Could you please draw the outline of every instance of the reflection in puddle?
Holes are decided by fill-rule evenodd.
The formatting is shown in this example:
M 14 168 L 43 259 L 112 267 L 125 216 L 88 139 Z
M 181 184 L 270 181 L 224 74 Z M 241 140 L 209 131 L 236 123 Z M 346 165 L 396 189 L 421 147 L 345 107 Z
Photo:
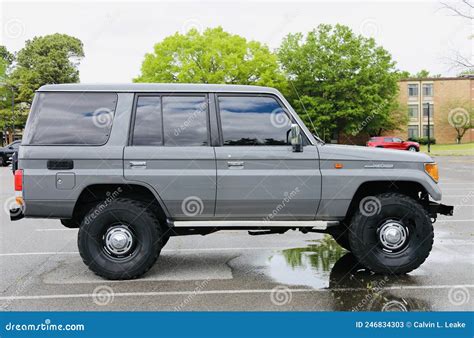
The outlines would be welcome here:
M 398 296 L 400 290 L 390 290 L 390 286 L 411 285 L 416 285 L 416 280 L 408 275 L 395 275 L 391 276 L 374 274 L 362 266 L 353 255 L 342 248 L 330 236 L 326 236 L 322 239 L 314 241 L 306 247 L 287 249 L 271 256 L 268 261 L 269 275 L 279 283 L 290 285 L 308 286 L 316 289 L 327 288 L 331 290 L 334 311 L 425 311 L 430 310 L 430 305 L 426 302 L 418 299 Z
M 310 241 L 314 243 L 305 247 L 288 249 L 282 251 L 274 255 L 269 258 L 269 269 L 271 277 L 284 284 L 309 286 L 315 288 L 321 288 L 328 287 L 329 273 L 332 267 L 347 251 L 341 247 L 329 236 L 325 236 L 322 240 Z

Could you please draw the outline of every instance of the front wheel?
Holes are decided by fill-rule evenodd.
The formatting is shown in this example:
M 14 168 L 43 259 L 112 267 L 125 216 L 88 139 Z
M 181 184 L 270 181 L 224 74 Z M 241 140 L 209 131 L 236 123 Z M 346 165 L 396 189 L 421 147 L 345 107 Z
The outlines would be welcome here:
M 419 267 L 427 258 L 432 248 L 434 235 L 431 220 L 426 210 L 415 200 L 407 196 L 397 193 L 385 193 L 375 196 L 367 196 L 361 200 L 358 211 L 354 215 L 351 222 L 349 236 L 349 241 L 352 252 L 362 265 L 377 273 L 392 274 L 400 274 L 407 273 Z
M 406 150 L 413 152 L 417 152 L 418 151 L 416 147 L 415 146 L 411 146 Z
M 78 243 L 79 251 L 84 262 L 94 273 L 108 279 L 120 280 L 137 278 L 147 272 L 156 261 L 163 246 L 163 235 L 161 226 L 155 214 L 147 208 L 146 204 L 138 201 L 127 199 L 117 199 L 106 205 L 104 201 L 90 210 L 83 220 L 78 233 Z

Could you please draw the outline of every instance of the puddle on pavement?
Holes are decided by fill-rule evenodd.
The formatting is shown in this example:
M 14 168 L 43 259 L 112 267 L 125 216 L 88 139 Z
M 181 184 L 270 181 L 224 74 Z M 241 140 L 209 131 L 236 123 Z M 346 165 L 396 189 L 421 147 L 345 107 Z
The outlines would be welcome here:
M 317 289 L 326 288 L 331 292 L 334 310 L 339 311 L 427 311 L 432 308 L 427 301 L 398 295 L 404 291 L 386 289 L 391 286 L 408 285 L 417 285 L 416 279 L 408 275 L 394 276 L 377 275 L 369 271 L 359 264 L 353 255 L 342 248 L 329 236 L 325 236 L 323 239 L 312 241 L 305 247 L 286 249 L 272 255 L 268 260 L 268 269 L 270 277 L 280 284 L 299 286 L 307 286 Z
M 271 256 L 268 261 L 270 276 L 280 283 L 290 285 L 302 285 L 317 288 L 324 288 L 329 286 L 329 275 L 332 268 L 339 259 L 348 253 L 327 235 L 323 239 L 311 241 L 310 244 L 305 247 L 286 249 L 279 252 Z

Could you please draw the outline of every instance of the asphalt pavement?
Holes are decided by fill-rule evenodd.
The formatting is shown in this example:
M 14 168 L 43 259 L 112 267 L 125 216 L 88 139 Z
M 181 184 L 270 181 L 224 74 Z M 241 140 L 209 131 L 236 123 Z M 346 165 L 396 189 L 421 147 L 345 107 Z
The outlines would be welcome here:
M 245 231 L 224 231 L 205 236 L 188 236 L 171 238 L 154 267 L 142 278 L 130 281 L 107 281 L 91 273 L 83 263 L 77 251 L 77 230 L 64 228 L 58 220 L 28 219 L 11 222 L 4 206 L 13 195 L 13 178 L 9 168 L 0 168 L 0 277 L 0 311 L 26 310 L 49 311 L 74 310 L 113 311 L 117 310 L 170 311 L 356 311 L 474 311 L 474 157 L 437 157 L 440 168 L 440 183 L 443 193 L 443 203 L 455 206 L 455 217 L 440 216 L 435 225 L 435 240 L 432 253 L 420 268 L 404 276 L 386 276 L 372 274 L 359 265 L 351 254 L 339 247 L 330 237 L 319 234 L 304 234 L 294 231 L 281 235 L 249 236 Z

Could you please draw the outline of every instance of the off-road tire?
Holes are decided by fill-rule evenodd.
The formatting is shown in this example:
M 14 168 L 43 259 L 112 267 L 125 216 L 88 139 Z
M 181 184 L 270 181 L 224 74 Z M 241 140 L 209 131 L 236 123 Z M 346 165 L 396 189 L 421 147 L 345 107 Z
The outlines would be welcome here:
M 432 248 L 434 236 L 432 223 L 428 213 L 421 204 L 412 198 L 399 193 L 384 193 L 373 197 L 380 205 L 378 212 L 372 215 L 362 211 L 360 206 L 355 213 L 350 223 L 349 241 L 352 252 L 362 265 L 377 273 L 390 274 L 402 274 L 407 273 L 419 267 L 427 258 Z M 380 242 L 377 231 L 382 222 L 387 219 L 398 219 L 408 228 L 409 232 L 405 246 L 400 252 L 387 252 Z
M 162 238 L 163 238 L 162 228 L 155 213 L 150 210 L 144 202 L 123 198 L 114 200 L 108 205 L 104 207 L 105 202 L 100 203 L 88 212 L 82 221 L 78 235 L 78 245 L 80 254 L 85 264 L 96 274 L 105 278 L 115 280 L 134 279 L 146 273 L 155 263 L 163 246 Z M 135 247 L 128 257 L 116 259 L 108 254 L 104 246 L 104 233 L 115 224 L 126 224 L 133 232 L 135 240 Z

